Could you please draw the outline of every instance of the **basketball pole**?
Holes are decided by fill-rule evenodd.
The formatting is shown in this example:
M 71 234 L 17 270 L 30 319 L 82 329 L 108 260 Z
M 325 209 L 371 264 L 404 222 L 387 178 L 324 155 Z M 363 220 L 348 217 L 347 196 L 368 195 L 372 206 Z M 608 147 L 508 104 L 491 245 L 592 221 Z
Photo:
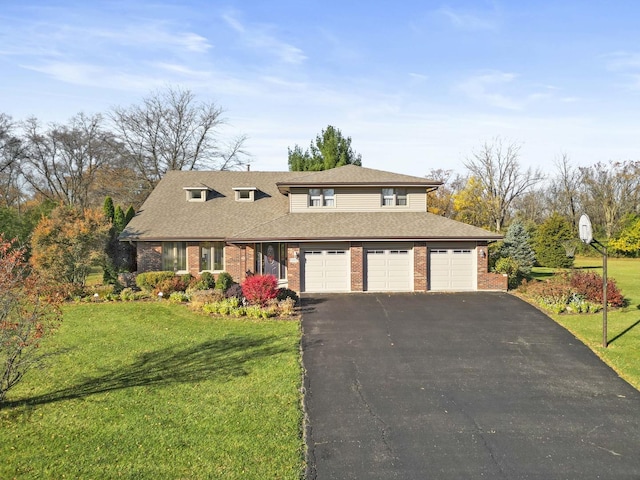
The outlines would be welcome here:
M 608 344 L 607 335 L 607 322 L 608 298 L 607 263 L 607 248 L 601 243 L 594 239 L 590 244 L 597 251 L 602 254 L 603 258 L 603 329 L 602 344 L 603 348 L 607 348 Z M 601 248 L 596 247 L 596 244 L 600 246 Z

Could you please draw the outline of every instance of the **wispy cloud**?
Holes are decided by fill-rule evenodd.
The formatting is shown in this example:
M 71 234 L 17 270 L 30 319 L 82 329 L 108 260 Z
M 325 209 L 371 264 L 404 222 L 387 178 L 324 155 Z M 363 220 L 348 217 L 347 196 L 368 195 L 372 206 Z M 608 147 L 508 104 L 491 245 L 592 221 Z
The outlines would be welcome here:
M 487 13 L 480 13 L 454 9 L 450 7 L 443 7 L 436 11 L 439 14 L 447 18 L 454 27 L 458 29 L 470 31 L 488 30 L 490 31 L 497 30 L 499 23 L 497 15 L 495 11 L 491 11 Z
M 603 55 L 605 63 L 607 69 L 625 79 L 620 86 L 621 88 L 636 91 L 640 90 L 640 52 L 618 51 Z
M 274 32 L 274 28 L 270 26 L 252 23 L 248 24 L 241 22 L 236 12 L 227 12 L 221 16 L 229 27 L 230 27 L 240 35 L 245 45 L 254 50 L 268 54 L 277 58 L 284 63 L 293 64 L 299 64 L 305 61 L 307 58 L 302 49 L 288 43 L 279 39 Z
M 640 70 L 640 52 L 634 52 L 619 51 L 604 55 L 607 63 L 607 68 L 614 71 Z
M 514 73 L 494 72 L 479 75 L 469 78 L 458 85 L 458 89 L 472 99 L 495 107 L 512 110 L 519 110 L 523 106 L 522 102 L 497 91 L 501 88 L 512 83 L 518 77 Z
M 476 102 L 483 103 L 492 107 L 508 110 L 522 110 L 526 107 L 536 102 L 550 98 L 555 87 L 551 86 L 528 88 L 535 91 L 522 92 L 522 86 L 518 85 L 518 75 L 513 73 L 496 71 L 473 76 L 463 81 L 457 85 L 457 89 Z

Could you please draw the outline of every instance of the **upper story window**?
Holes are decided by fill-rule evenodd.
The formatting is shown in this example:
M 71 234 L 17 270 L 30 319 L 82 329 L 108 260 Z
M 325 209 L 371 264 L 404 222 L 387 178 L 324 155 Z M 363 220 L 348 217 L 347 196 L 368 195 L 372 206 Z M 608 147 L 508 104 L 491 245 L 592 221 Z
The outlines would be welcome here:
M 233 189 L 235 192 L 235 201 L 242 201 L 251 202 L 255 200 L 255 193 L 257 189 L 256 187 L 234 187 Z
M 186 192 L 186 197 L 187 201 L 192 202 L 204 202 L 207 200 L 207 196 L 208 188 L 204 187 L 183 187 Z
M 335 206 L 335 193 L 334 189 L 328 189 L 311 188 L 309 191 L 309 206 L 314 207 L 331 207 Z
M 382 188 L 382 206 L 407 206 L 407 192 L 405 188 Z

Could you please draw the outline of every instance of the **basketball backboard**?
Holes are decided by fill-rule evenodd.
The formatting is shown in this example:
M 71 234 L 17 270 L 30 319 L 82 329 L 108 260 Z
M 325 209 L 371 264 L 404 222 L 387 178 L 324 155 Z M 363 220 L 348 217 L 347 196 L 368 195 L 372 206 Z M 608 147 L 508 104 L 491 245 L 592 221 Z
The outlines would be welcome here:
M 589 217 L 587 214 L 583 214 L 580 218 L 579 223 L 579 232 L 580 240 L 586 244 L 590 244 L 593 242 L 593 238 L 592 225 Z

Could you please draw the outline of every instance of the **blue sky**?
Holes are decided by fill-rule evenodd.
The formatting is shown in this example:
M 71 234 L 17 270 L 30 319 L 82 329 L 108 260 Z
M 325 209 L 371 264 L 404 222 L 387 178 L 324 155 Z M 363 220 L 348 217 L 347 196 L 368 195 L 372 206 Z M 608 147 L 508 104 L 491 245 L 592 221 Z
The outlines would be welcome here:
M 0 111 L 22 121 L 32 114 L 44 122 L 65 122 L 76 113 L 105 113 L 110 107 L 135 104 L 152 91 L 171 85 L 190 89 L 201 99 L 223 106 L 228 123 L 222 135 L 247 134 L 253 170 L 287 170 L 287 147 L 306 146 L 328 124 L 340 128 L 363 158 L 363 166 L 422 176 L 439 167 L 463 172 L 463 161 L 485 142 L 497 137 L 522 144 L 521 165 L 539 167 L 552 173 L 554 160 L 565 152 L 577 166 L 612 160 L 640 160 L 640 2 L 632 1 L 387 1 L 172 1 L 66 1 L 0 0 Z

